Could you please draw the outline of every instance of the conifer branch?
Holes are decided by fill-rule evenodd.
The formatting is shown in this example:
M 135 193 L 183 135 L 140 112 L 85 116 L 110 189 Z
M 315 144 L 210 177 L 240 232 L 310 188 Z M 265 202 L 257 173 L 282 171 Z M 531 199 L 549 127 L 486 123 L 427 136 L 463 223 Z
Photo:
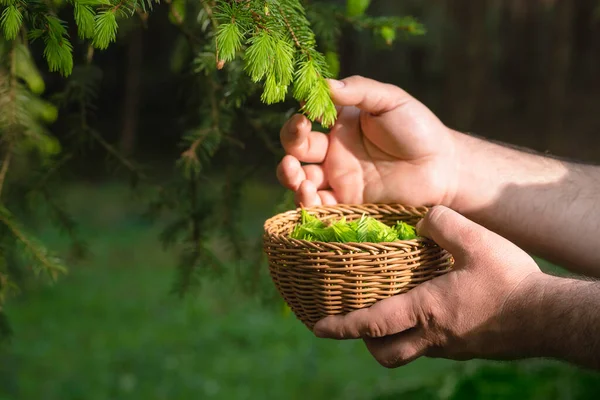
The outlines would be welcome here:
M 118 150 L 104 139 L 99 133 L 92 129 L 87 130 L 91 136 L 111 155 L 137 177 L 146 180 L 147 176 L 131 161 L 126 157 L 121 154 Z
M 4 187 L 5 179 L 8 171 L 12 156 L 12 143 L 11 143 L 6 150 L 4 159 L 2 162 L 2 166 L 0 170 L 0 198 Z
M 208 4 L 208 0 L 201 0 L 202 5 L 207 15 L 210 20 L 214 30 L 216 31 L 217 30 L 219 25 L 217 20 L 216 20 L 214 16 L 213 9 L 214 5 L 210 4 Z
M 45 254 L 28 238 L 21 231 L 10 218 L 7 210 L 0 207 L 0 220 L 9 230 L 18 241 L 22 243 L 25 247 L 43 267 L 50 272 L 51 276 L 55 277 L 57 273 L 66 273 L 66 269 L 62 266 L 52 260 Z
M 186 38 L 188 42 L 192 48 L 203 43 L 203 41 L 192 33 L 185 25 L 184 22 L 185 22 L 183 17 L 177 9 L 178 8 L 174 7 L 171 0 L 167 0 L 167 4 L 171 4 L 170 10 L 175 20 L 175 25 Z M 203 1 L 200 2 L 204 3 Z
M 189 160 L 197 161 L 197 153 L 196 153 L 198 146 L 200 146 L 210 132 L 211 129 L 206 128 L 202 130 L 198 136 L 198 138 L 194 140 L 191 144 L 181 155 L 181 157 L 191 159 Z
M 17 105 L 16 96 L 17 84 L 15 46 L 16 46 L 15 42 L 13 41 L 9 55 L 10 59 L 10 64 L 9 91 L 11 111 L 9 113 L 9 130 L 11 131 L 15 128 L 17 121 L 16 111 Z M 8 134 L 8 143 L 0 171 L 0 196 L 1 196 L 12 157 L 12 152 L 15 138 Z
M 288 29 L 292 37 L 294 42 L 298 48 L 302 51 L 309 57 L 311 56 L 301 44 L 296 35 L 288 20 L 286 15 L 281 6 L 278 6 L 279 10 Z

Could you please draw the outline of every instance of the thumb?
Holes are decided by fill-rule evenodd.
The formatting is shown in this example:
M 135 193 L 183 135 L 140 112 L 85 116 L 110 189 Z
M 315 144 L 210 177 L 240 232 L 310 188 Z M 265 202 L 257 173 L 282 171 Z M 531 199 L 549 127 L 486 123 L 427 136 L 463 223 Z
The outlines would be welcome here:
M 488 230 L 458 213 L 444 206 L 434 206 L 427 214 L 416 226 L 418 236 L 426 237 L 432 240 L 441 247 L 449 252 L 457 259 L 464 258 L 469 253 L 469 249 L 477 248 L 476 244 L 482 241 L 483 237 L 487 235 Z
M 340 80 L 329 80 L 330 91 L 333 102 L 339 106 L 354 106 L 373 115 L 380 115 L 391 111 L 401 106 L 412 99 L 408 93 L 396 86 L 380 82 L 360 76 L 353 76 Z

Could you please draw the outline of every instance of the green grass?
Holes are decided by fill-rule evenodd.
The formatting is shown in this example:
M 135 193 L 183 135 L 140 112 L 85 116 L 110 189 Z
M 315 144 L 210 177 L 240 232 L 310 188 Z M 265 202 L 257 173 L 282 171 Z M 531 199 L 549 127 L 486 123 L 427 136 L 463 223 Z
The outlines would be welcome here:
M 91 246 L 92 258 L 72 266 L 69 274 L 54 285 L 33 290 L 10 302 L 7 312 L 14 328 L 14 338 L 0 353 L 0 400 L 151 399 L 348 399 L 443 398 L 443 393 L 464 397 L 488 394 L 485 398 L 559 398 L 555 391 L 559 389 L 574 393 L 581 388 L 591 388 L 593 379 L 569 367 L 552 363 L 494 363 L 477 361 L 459 363 L 443 360 L 421 359 L 401 369 L 386 370 L 373 360 L 360 341 L 339 342 L 317 339 L 292 316 L 284 316 L 279 306 L 267 307 L 254 297 L 242 294 L 229 277 L 207 279 L 194 295 L 181 300 L 169 294 L 174 277 L 175 254 L 161 249 L 157 239 L 159 226 L 153 226 L 139 218 L 139 202 L 127 196 L 127 189 L 118 184 L 98 186 L 73 186 L 66 189 L 69 208 L 81 222 L 81 233 Z M 278 193 L 278 189 L 259 190 L 252 184 L 246 192 L 245 233 L 249 236 L 261 235 L 263 219 L 269 217 Z M 63 250 L 67 241 L 47 226 L 37 233 L 52 245 Z

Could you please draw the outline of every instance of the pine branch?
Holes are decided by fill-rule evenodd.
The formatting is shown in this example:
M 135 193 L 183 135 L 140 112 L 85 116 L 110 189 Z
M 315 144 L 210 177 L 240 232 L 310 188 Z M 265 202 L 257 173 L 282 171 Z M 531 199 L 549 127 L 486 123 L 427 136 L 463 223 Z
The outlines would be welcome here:
M 94 18 L 95 21 L 94 30 L 93 46 L 101 50 L 107 49 L 110 44 L 111 43 L 116 41 L 116 35 L 118 27 L 116 16 L 116 12 L 122 4 L 122 0 L 118 5 L 111 9 L 106 10 L 97 14 Z
M 16 68 L 15 43 L 13 42 L 9 55 L 10 59 L 10 69 L 9 86 L 10 106 L 8 127 L 11 131 L 15 127 L 17 122 L 16 113 L 16 109 L 17 105 L 16 100 L 16 91 L 17 83 Z M 14 142 L 10 130 L 7 135 L 8 139 L 8 145 L 5 151 L 4 159 L 2 162 L 2 166 L 0 170 L 0 197 L 4 187 L 6 177 L 11 161 Z
M 209 0 L 201 0 L 201 3 L 207 15 L 210 20 L 214 30 L 216 31 L 217 30 L 219 25 L 214 15 L 213 10 L 214 5 L 210 4 Z
M 83 4 L 79 1 L 75 1 L 74 6 L 74 16 L 76 23 L 78 27 L 78 34 L 80 38 L 85 39 L 90 39 L 94 37 L 95 23 L 95 18 L 96 14 L 94 9 L 89 5 Z
M 319 120 L 324 127 L 332 126 L 337 116 L 335 107 L 330 97 L 326 79 L 332 76 L 325 58 L 316 48 L 316 41 L 303 7 L 298 0 L 283 0 L 273 4 L 273 9 L 269 8 L 270 3 L 262 3 L 262 9 L 255 2 L 233 2 L 221 1 L 219 17 L 223 22 L 218 28 L 216 39 L 217 64 L 219 69 L 223 68 L 226 61 L 232 61 L 245 42 L 247 47 L 244 51 L 244 58 L 249 76 L 255 82 L 264 82 L 264 90 L 260 100 L 266 104 L 272 104 L 284 101 L 287 97 L 289 84 L 302 85 L 308 90 L 293 90 L 294 97 L 305 105 L 301 109 L 311 120 Z M 300 69 L 309 63 L 315 76 L 297 75 Z M 313 80 L 308 82 L 302 79 L 309 77 Z
M 98 132 L 93 129 L 89 129 L 88 132 L 91 136 L 97 142 L 115 159 L 122 165 L 128 169 L 135 177 L 140 179 L 147 180 L 148 178 L 141 170 L 141 169 L 130 160 L 126 157 L 121 154 L 116 148 L 105 140 Z
M 10 57 L 10 78 L 9 76 L 10 104 L 11 110 L 9 113 L 9 127 L 12 131 L 17 123 L 17 79 L 16 70 L 17 66 L 16 62 L 15 47 L 16 45 L 13 41 L 12 45 L 9 57 Z
M 58 71 L 62 76 L 67 76 L 71 74 L 73 67 L 73 46 L 69 40 L 65 22 L 52 15 L 46 15 L 45 29 L 43 31 L 42 35 L 45 46 L 44 53 L 50 71 L 54 72 Z
M 1 196 L 4 185 L 6 176 L 8 171 L 12 156 L 12 144 L 10 144 L 6 150 L 4 159 L 2 162 L 2 166 L 0 170 L 0 198 Z
M 4 207 L 0 206 L 0 222 L 4 224 L 18 241 L 23 244 L 25 248 L 44 269 L 48 272 L 51 277 L 55 279 L 58 274 L 67 272 L 66 268 L 55 259 L 54 259 L 47 254 L 43 248 L 36 244 L 23 233 L 12 219 L 10 212 Z
M 3 10 L 0 16 L 0 23 L 2 26 L 6 39 L 10 40 L 14 40 L 21 28 L 23 21 L 23 15 L 19 6 L 19 4 L 10 4 Z

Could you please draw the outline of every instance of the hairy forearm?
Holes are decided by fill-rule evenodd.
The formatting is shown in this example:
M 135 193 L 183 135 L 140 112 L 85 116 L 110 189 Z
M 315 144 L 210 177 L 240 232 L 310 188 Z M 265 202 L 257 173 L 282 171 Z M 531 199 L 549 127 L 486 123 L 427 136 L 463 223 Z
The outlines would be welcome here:
M 600 232 L 600 168 L 594 166 L 572 163 L 511 148 L 459 133 L 452 132 L 457 137 L 458 153 L 461 157 L 458 186 L 452 207 L 471 219 L 495 231 L 530 252 L 578 273 L 600 278 L 600 254 L 597 250 L 597 239 Z
M 525 340 L 534 356 L 552 358 L 569 362 L 588 368 L 600 370 L 600 283 L 544 275 L 531 290 L 532 294 L 530 301 L 529 315 L 524 316 L 523 325 L 529 325 L 527 329 L 529 333 Z

